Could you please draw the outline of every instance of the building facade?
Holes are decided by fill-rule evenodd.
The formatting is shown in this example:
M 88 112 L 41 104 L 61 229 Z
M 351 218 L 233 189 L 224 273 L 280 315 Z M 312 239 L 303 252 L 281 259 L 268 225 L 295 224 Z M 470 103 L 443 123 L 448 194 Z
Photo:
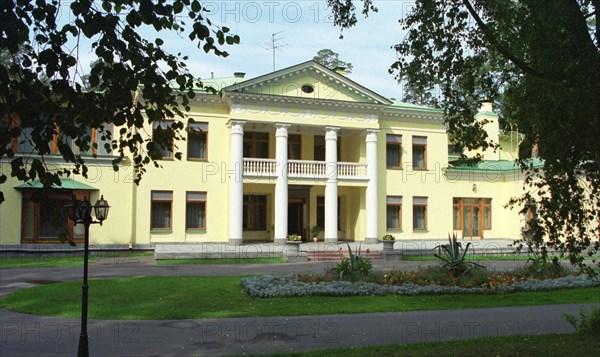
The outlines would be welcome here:
M 165 150 L 160 168 L 149 167 L 139 185 L 134 184 L 132 167 L 125 161 L 117 172 L 113 171 L 111 154 L 102 151 L 102 137 L 92 137 L 99 143 L 96 157 L 87 159 L 90 169 L 88 178 L 65 179 L 61 188 L 54 189 L 48 201 L 35 202 L 36 183 L 25 184 L 10 179 L 1 185 L 7 201 L 0 205 L 0 243 L 58 243 L 60 236 L 81 239 L 83 232 L 79 227 L 72 227 L 59 212 L 73 194 L 96 201 L 102 194 L 111 204 L 110 216 L 102 227 L 92 226 L 91 237 L 96 244 L 154 244 L 164 242 L 223 242 L 234 244 L 257 242 L 285 242 L 288 234 L 300 234 L 305 241 L 312 241 L 315 234 L 320 241 L 335 242 L 342 240 L 372 243 L 385 234 L 391 233 L 398 239 L 440 239 L 453 232 L 466 239 L 519 238 L 525 218 L 515 210 L 503 208 L 510 198 L 522 192 L 523 177 L 514 161 L 518 156 L 519 135 L 499 132 L 498 118 L 488 103 L 483 105 L 476 119 L 486 120 L 487 133 L 502 149 L 483 152 L 484 161 L 475 166 L 459 166 L 452 163 L 455 157 L 449 149 L 447 132 L 439 110 L 389 100 L 351 80 L 312 61 L 309 61 L 252 79 L 245 79 L 242 72 L 228 78 L 204 80 L 205 84 L 220 89 L 219 94 L 199 94 L 192 104 L 190 116 L 193 120 L 185 134 L 186 139 L 173 141 L 173 150 Z M 147 135 L 158 135 L 169 122 L 165 121 L 147 126 Z M 32 151 L 25 137 L 16 144 L 23 156 Z M 49 167 L 61 166 L 61 157 L 47 157 Z M 10 173 L 10 162 L 3 161 L 0 168 Z M 173 159 L 177 150 L 183 154 L 181 160 Z

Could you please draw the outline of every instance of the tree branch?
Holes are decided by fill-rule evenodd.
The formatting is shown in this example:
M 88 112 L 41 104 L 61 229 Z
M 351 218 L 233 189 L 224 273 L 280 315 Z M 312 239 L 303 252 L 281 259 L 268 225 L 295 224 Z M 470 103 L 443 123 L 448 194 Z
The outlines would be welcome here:
M 463 4 L 467 7 L 467 9 L 490 44 L 503 56 L 524 72 L 537 77 L 556 80 L 562 80 L 566 77 L 562 74 L 552 74 L 542 73 L 529 65 L 523 60 L 517 57 L 502 43 L 494 36 L 493 32 L 477 13 L 473 7 L 469 0 L 463 0 Z

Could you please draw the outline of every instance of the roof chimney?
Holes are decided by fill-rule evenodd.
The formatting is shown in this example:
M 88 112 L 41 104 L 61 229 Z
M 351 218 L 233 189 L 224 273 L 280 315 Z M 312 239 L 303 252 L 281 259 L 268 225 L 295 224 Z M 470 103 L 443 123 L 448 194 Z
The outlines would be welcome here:
M 245 77 L 245 73 L 243 72 L 234 72 L 234 74 L 233 74 L 235 78 L 243 78 Z

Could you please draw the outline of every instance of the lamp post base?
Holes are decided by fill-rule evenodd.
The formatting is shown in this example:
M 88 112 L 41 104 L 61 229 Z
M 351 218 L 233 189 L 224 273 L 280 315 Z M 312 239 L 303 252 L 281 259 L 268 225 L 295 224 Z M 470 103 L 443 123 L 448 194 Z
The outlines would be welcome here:
M 87 357 L 89 356 L 88 337 L 87 335 L 81 334 L 79 340 L 78 355 L 76 356 L 81 357 Z

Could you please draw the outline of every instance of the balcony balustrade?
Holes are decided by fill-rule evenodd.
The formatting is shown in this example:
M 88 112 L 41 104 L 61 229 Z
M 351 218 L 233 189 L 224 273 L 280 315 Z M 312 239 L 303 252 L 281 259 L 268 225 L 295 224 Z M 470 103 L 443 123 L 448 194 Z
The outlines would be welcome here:
M 326 180 L 332 172 L 333 168 L 328 167 L 327 163 L 323 161 L 288 160 L 287 170 L 289 178 Z M 244 177 L 266 178 L 276 178 L 276 169 L 277 163 L 275 159 L 243 158 L 243 173 Z M 337 169 L 338 179 L 367 180 L 367 164 L 361 163 L 337 162 Z

